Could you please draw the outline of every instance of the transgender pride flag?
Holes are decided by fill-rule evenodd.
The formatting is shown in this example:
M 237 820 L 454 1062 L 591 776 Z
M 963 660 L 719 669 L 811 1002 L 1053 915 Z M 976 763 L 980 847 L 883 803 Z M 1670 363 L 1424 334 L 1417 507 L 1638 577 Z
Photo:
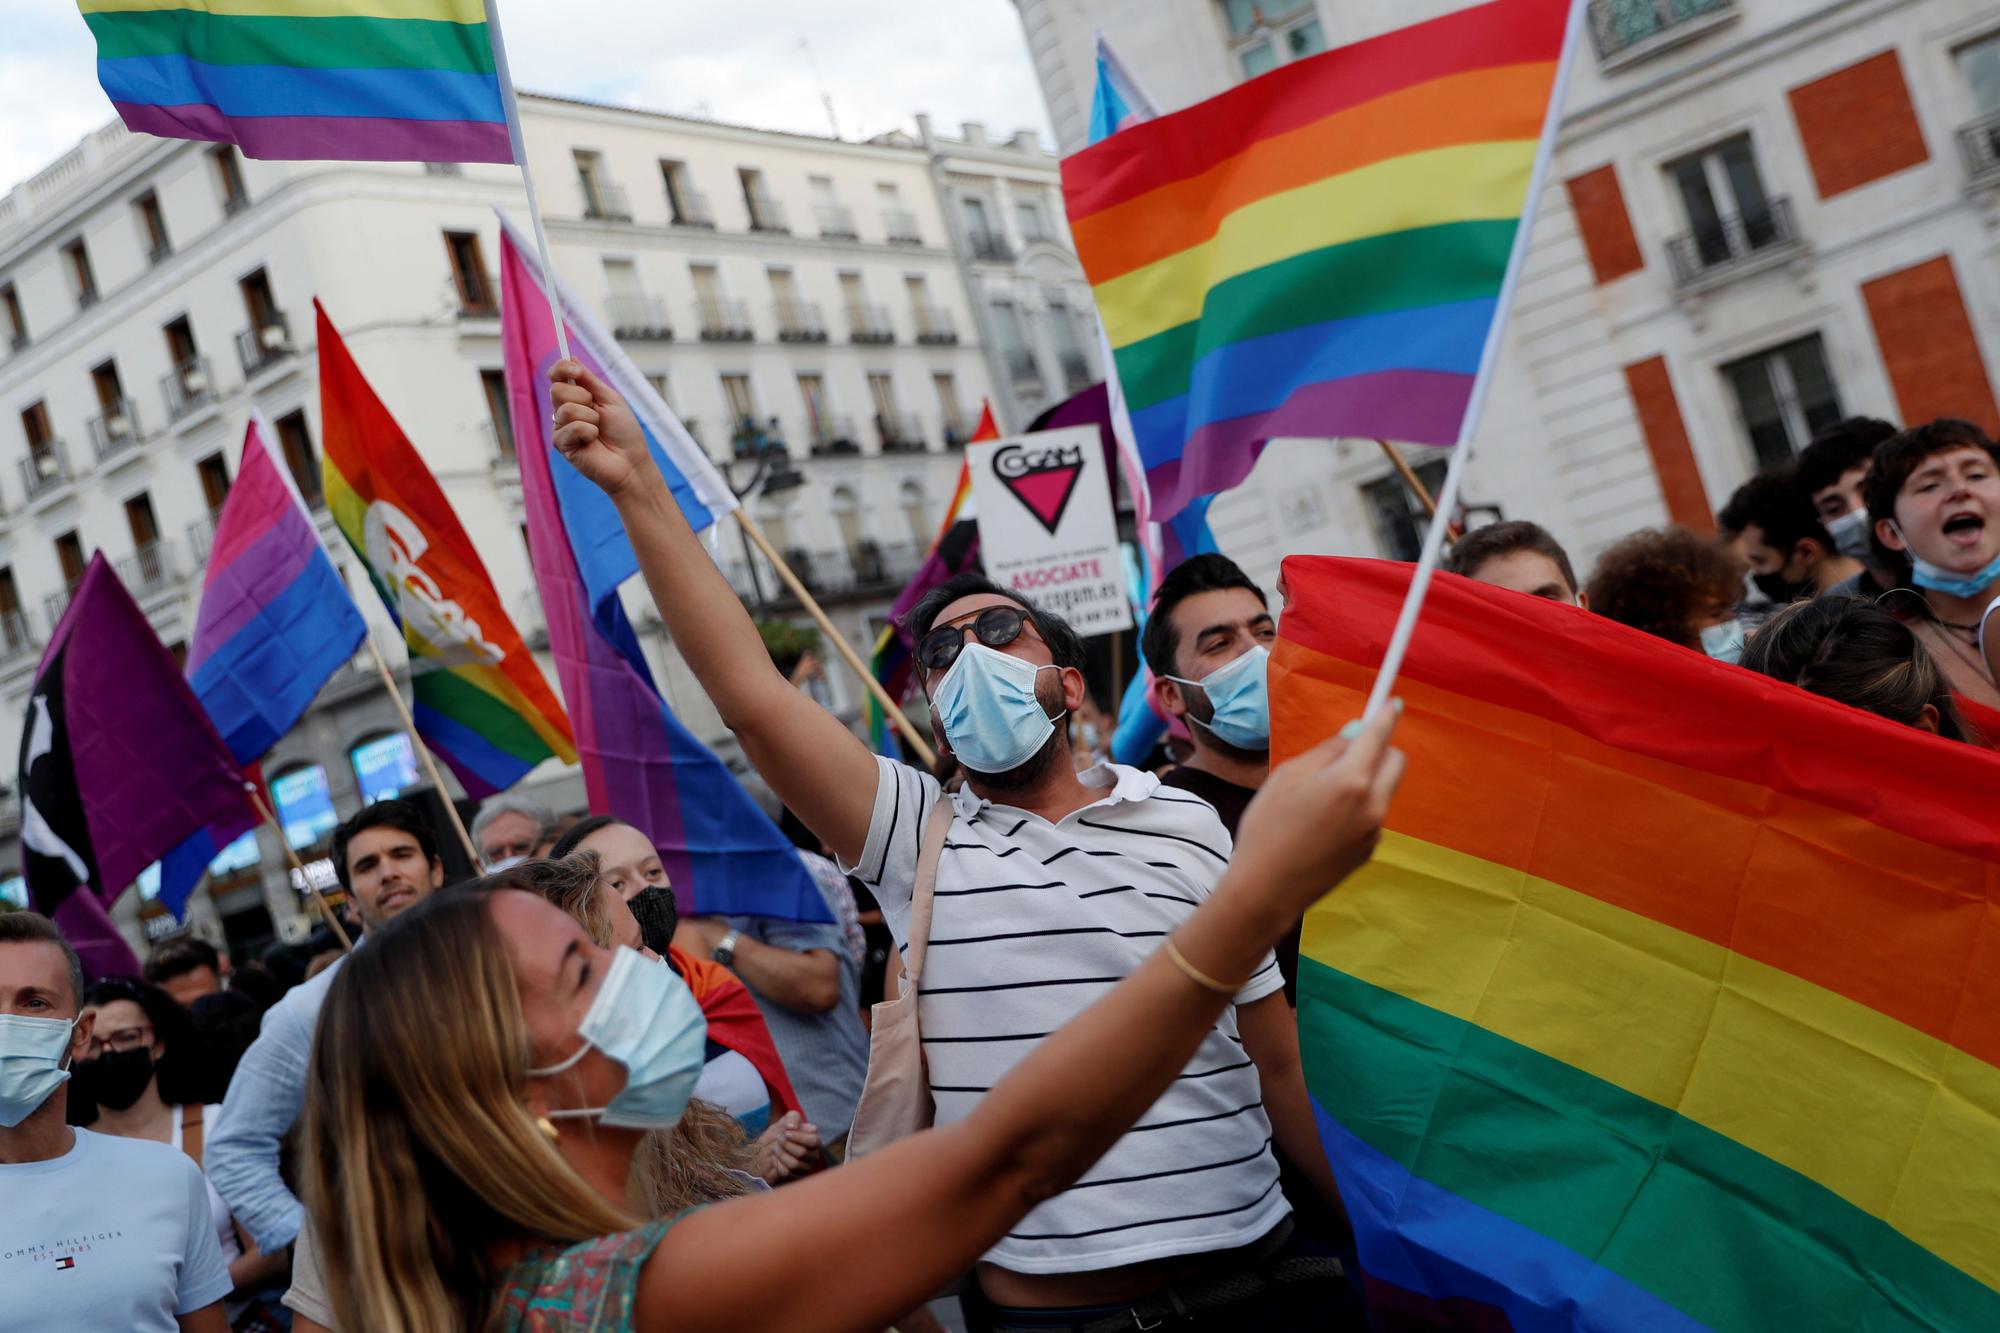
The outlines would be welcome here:
M 238 763 L 247 767 L 261 758 L 302 716 L 330 675 L 359 649 L 366 624 L 322 544 L 286 466 L 275 455 L 260 417 L 253 416 L 246 430 L 239 471 L 217 519 L 196 625 L 185 666 L 186 678 Z M 252 813 L 200 831 L 162 860 L 160 898 L 177 916 L 215 854 L 256 821 Z
M 533 564 L 592 812 L 614 815 L 647 832 L 659 851 L 684 914 L 739 914 L 825 922 L 831 915 L 792 845 L 716 757 L 679 723 L 663 700 L 617 592 L 637 571 L 637 560 L 612 501 L 554 451 L 548 373 L 559 357 L 547 295 L 529 247 L 503 216 L 501 248 L 502 334 L 510 413 L 514 424 Z M 645 429 L 655 458 L 691 526 L 699 533 L 736 506 L 735 497 L 698 446 L 627 358 L 559 283 L 573 356 L 624 396 Z

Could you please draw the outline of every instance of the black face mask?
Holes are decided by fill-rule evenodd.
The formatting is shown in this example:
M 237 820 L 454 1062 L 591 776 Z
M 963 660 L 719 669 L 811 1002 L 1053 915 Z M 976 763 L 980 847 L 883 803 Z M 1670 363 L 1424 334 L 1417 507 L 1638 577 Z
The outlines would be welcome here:
M 645 946 L 664 958 L 678 925 L 678 904 L 671 888 L 652 884 L 637 893 L 626 902 L 638 923 Z
M 1773 572 L 1754 574 L 1751 579 L 1755 586 L 1776 605 L 1783 606 L 1811 593 L 1815 586 L 1810 578 L 1795 581 L 1786 578 L 1782 570 Z
M 93 1059 L 77 1062 L 73 1072 L 81 1088 L 97 1105 L 116 1111 L 126 1110 L 136 1102 L 154 1078 L 155 1066 L 151 1050 L 145 1046 L 127 1051 L 111 1051 Z

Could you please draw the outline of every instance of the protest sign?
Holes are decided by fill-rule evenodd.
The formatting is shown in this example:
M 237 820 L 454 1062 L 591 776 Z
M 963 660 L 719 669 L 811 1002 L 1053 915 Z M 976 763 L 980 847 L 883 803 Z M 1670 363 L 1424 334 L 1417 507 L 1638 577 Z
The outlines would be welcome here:
M 995 582 L 1033 599 L 1068 620 L 1080 635 L 1088 636 L 1130 629 L 1133 623 L 1124 586 L 1104 451 L 1096 428 L 1085 425 L 967 446 L 985 567 Z

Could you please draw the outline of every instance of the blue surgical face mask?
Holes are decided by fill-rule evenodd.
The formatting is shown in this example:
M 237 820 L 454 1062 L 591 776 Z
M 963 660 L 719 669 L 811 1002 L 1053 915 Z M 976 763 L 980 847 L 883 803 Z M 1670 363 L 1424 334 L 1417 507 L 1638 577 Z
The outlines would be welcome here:
M 68 1052 L 75 1020 L 0 1014 L 0 1127 L 13 1128 L 38 1109 L 72 1075 L 61 1063 Z
M 1905 553 L 1911 562 L 1911 582 L 1920 588 L 1967 600 L 1978 598 L 1996 583 L 2000 583 L 2000 555 L 1972 574 L 1962 575 L 1938 566 L 1919 557 L 1899 528 L 1892 523 L 1891 527 L 1905 547 Z
M 1865 509 L 1855 509 L 1825 524 L 1826 529 L 1839 553 L 1864 563 L 1872 558 L 1868 519 Z
M 1739 664 L 1745 645 L 1745 633 L 1741 620 L 1732 619 L 1716 625 L 1708 626 L 1700 631 L 1700 640 L 1703 652 L 1716 660 L 1732 664 Z
M 640 1129 L 668 1129 L 679 1123 L 705 1064 L 707 1025 L 693 993 L 666 963 L 650 961 L 633 949 L 620 947 L 614 954 L 607 973 L 577 1032 L 585 1045 L 557 1065 L 527 1071 L 531 1077 L 549 1077 L 570 1070 L 592 1046 L 627 1069 L 627 1085 L 603 1108 L 578 1108 L 550 1111 L 550 1118 L 596 1118 L 604 1125 Z
M 1198 681 L 1167 677 L 1184 686 L 1198 686 L 1212 705 L 1212 717 L 1204 722 L 1188 714 L 1188 720 L 1204 728 L 1232 747 L 1251 751 L 1268 750 L 1270 742 L 1270 720 L 1267 690 L 1269 651 L 1261 643 Z
M 932 703 L 954 755 L 970 771 L 986 774 L 1003 773 L 1023 765 L 1041 749 L 1054 731 L 1054 720 L 1045 712 L 1035 692 L 1040 671 L 1059 668 L 1036 665 L 974 642 L 965 645 L 933 694 Z

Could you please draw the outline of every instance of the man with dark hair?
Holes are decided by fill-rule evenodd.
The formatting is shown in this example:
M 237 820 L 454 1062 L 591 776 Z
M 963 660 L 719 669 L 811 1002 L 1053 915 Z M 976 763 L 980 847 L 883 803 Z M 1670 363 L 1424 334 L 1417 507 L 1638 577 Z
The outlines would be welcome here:
M 1732 541 L 1749 566 L 1751 582 L 1771 602 L 1781 606 L 1801 598 L 1823 595 L 1864 575 L 1864 565 L 1838 550 L 1789 465 L 1759 473 L 1737 489 L 1717 517 L 1725 541 Z
M 1568 554 L 1549 532 L 1535 523 L 1516 520 L 1492 523 L 1469 532 L 1455 542 L 1440 566 L 1444 571 L 1533 596 L 1573 605 L 1586 605 Z
M 182 935 L 164 941 L 154 949 L 144 965 L 143 974 L 145 980 L 160 987 L 184 1007 L 192 1007 L 197 1000 L 222 992 L 224 971 L 221 954 L 211 943 L 193 935 Z
M 166 1333 L 227 1333 L 221 1301 L 231 1290 L 201 1170 L 177 1145 L 110 1136 L 68 1125 L 68 1081 L 73 1067 L 97 1046 L 93 1014 L 83 1010 L 83 971 L 77 956 L 50 920 L 31 912 L 0 913 L 0 1293 L 0 1330 L 111 1329 Z
M 1944 418 L 1906 430 L 1878 447 L 1863 487 L 1879 561 L 1899 585 L 1915 590 L 1920 596 L 1894 598 L 1883 605 L 1906 619 L 1945 672 L 1957 693 L 1988 709 L 2000 708 L 2000 693 L 1979 650 L 1981 619 L 2000 591 L 2000 448 L 1978 426 L 1963 420 Z
M 1898 432 L 1889 422 L 1867 417 L 1849 417 L 1823 430 L 1804 448 L 1797 461 L 1796 483 L 1840 552 L 1868 566 L 1873 558 L 1863 487 L 1875 450 Z
M 276 1253 L 297 1236 L 304 1211 L 280 1174 L 280 1142 L 295 1122 L 302 1107 L 312 1039 L 319 1010 L 341 964 L 337 962 L 293 989 L 265 1013 L 259 1036 L 241 1058 L 208 1142 L 205 1163 L 211 1181 L 264 1253 Z M 334 829 L 329 846 L 336 877 L 354 905 L 364 929 L 376 928 L 442 886 L 444 869 L 435 837 L 420 807 L 409 800 L 393 799 L 372 803 Z
M 1052 1032 L 1142 963 L 1210 892 L 1231 856 L 1231 840 L 1212 806 L 1135 769 L 1108 764 L 1077 772 L 1064 719 L 1085 699 L 1082 645 L 1061 618 L 981 576 L 956 578 L 925 596 L 910 614 L 916 681 L 931 703 L 933 736 L 965 772 L 965 788 L 947 795 L 933 776 L 882 758 L 772 666 L 753 621 L 685 521 L 623 399 L 576 362 L 559 363 L 551 382 L 558 449 L 613 498 L 668 631 L 760 776 L 875 896 L 899 945 L 910 945 L 921 852 L 928 838 L 937 858 L 919 1005 L 928 1079 L 939 1127 L 962 1122 L 994 1083 Z M 1323 1193 L 1336 1197 L 1300 1074 L 1296 1025 L 1273 957 L 1246 978 L 1225 978 L 1235 997 L 1168 1092 L 1077 1186 L 1043 1202 L 981 1261 L 978 1278 L 1000 1326 L 1065 1327 L 1097 1321 L 1098 1310 L 1073 1320 L 1054 1311 L 1106 1305 L 1147 1328 L 1190 1306 L 1204 1313 L 1183 1327 L 1223 1328 L 1281 1272 L 1276 1297 L 1297 1313 L 1266 1328 L 1321 1328 L 1341 1291 L 1337 1264 L 1291 1229 L 1270 1143 L 1313 1165 Z

